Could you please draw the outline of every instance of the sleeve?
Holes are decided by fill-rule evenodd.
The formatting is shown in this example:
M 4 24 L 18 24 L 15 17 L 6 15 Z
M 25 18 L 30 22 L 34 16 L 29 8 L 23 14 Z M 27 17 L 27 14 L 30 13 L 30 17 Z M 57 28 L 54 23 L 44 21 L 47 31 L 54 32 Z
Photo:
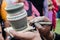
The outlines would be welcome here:
M 35 8 L 33 4 L 32 5 L 32 16 L 36 17 L 35 16 L 35 15 L 40 16 L 40 14 L 36 8 Z

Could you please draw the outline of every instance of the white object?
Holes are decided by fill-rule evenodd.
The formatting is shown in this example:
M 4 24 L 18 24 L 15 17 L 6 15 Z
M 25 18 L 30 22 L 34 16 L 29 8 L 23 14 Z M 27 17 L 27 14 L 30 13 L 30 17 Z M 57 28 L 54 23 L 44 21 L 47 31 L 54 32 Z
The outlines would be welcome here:
M 10 34 L 11 37 L 15 37 L 8 31 L 13 30 L 15 30 L 11 27 L 7 27 L 9 28 L 6 28 L 3 30 Z M 21 31 L 17 31 L 20 32 L 24 32 L 29 30 L 36 29 L 31 26 L 30 27 L 28 22 L 28 27 L 25 29 Z

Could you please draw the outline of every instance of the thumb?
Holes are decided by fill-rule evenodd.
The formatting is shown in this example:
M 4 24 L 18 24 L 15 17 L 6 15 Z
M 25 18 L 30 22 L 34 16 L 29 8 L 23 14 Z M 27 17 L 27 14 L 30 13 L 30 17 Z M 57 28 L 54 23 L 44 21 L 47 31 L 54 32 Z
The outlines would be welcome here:
M 13 30 L 8 31 L 12 34 L 10 35 L 16 36 L 17 34 L 17 32 Z
M 43 28 L 39 23 L 35 23 L 36 28 L 39 28 L 37 29 Z

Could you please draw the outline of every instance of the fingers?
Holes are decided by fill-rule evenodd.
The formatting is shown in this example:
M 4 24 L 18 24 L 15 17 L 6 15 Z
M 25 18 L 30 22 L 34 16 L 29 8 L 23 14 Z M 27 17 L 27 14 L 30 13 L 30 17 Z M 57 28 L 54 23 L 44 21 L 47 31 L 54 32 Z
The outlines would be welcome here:
M 30 23 L 29 25 L 31 26 L 35 24 L 34 23 L 41 21 L 43 21 L 44 17 L 44 16 L 40 17 L 37 17 L 31 20 L 30 20 L 29 24 Z
M 36 28 L 40 29 L 43 28 L 39 23 L 35 23 Z
M 40 21 L 44 19 L 44 16 L 40 17 L 37 17 L 31 20 L 30 22 L 32 23 Z
M 28 17 L 27 18 L 28 22 L 29 21 L 33 19 L 35 17 L 30 16 Z
M 31 20 L 30 23 L 33 23 L 41 21 L 50 21 L 47 17 L 43 16 L 41 17 L 37 17 Z
M 50 21 L 47 17 L 43 16 L 41 17 L 37 17 L 33 19 L 29 22 L 31 27 L 33 25 L 35 24 L 33 23 L 44 22 L 50 22 Z

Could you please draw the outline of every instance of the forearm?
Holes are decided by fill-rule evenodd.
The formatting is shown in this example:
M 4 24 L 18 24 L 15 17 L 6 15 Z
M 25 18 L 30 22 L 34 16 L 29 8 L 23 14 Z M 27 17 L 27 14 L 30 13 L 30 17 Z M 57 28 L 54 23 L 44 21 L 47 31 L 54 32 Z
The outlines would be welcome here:
M 31 39 L 35 37 L 35 34 L 31 32 L 27 32 L 23 33 L 17 33 L 15 36 L 19 38 L 23 38 L 28 39 L 26 38 Z M 18 34 L 18 35 L 17 36 L 17 34 Z
M 0 23 L 0 36 L 2 36 L 2 32 L 1 25 Z
M 5 20 L 4 22 L 4 26 L 5 28 L 10 27 L 10 24 L 8 20 Z M 6 40 L 8 36 L 10 36 L 6 31 Z
M 1 23 L 0 25 L 0 32 L 2 32 Z

